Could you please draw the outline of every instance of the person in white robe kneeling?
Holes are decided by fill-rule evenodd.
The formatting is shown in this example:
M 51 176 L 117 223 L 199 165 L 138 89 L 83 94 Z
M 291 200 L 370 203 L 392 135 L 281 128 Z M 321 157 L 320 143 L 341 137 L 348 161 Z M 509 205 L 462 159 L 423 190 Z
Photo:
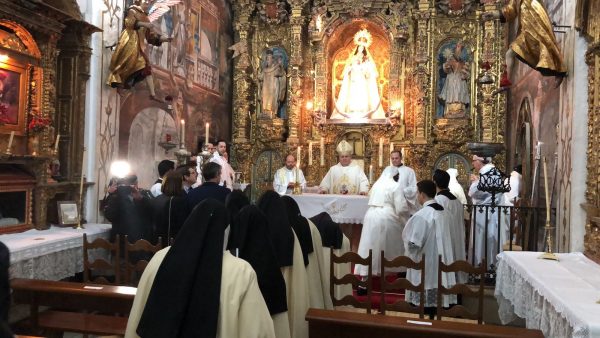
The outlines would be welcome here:
M 353 148 L 346 140 L 342 140 L 338 145 L 336 149 L 339 156 L 339 163 L 331 167 L 321 182 L 319 187 L 322 194 L 355 194 L 366 195 L 369 190 L 369 182 L 364 172 L 359 166 L 352 163 Z
M 225 251 L 228 216 L 224 205 L 211 198 L 200 203 L 192 212 L 186 221 L 173 245 L 156 253 L 146 268 L 140 280 L 128 322 L 125 337 L 161 337 L 221 337 L 226 338 L 245 337 L 275 337 L 273 323 L 257 282 L 256 274 L 249 264 Z
M 450 175 L 445 171 L 438 169 L 436 169 L 433 176 L 433 180 L 436 186 L 437 193 L 435 197 L 435 201 L 442 206 L 450 227 L 450 242 L 454 258 L 454 261 L 461 260 L 466 260 L 465 235 L 465 231 L 463 205 L 457 197 L 451 193 L 448 187 L 450 180 Z M 457 275 L 457 283 L 466 283 L 468 276 L 466 273 L 462 272 Z
M 450 237 L 450 232 L 448 224 L 443 213 L 443 207 L 434 201 L 436 189 L 434 182 L 426 179 L 417 183 L 418 192 L 417 197 L 423 208 L 414 214 L 407 223 L 402 234 L 407 256 L 418 263 L 425 255 L 425 311 L 432 320 L 435 316 L 437 304 L 438 268 L 438 256 L 441 255 L 443 263 L 450 264 L 453 260 L 452 248 L 449 241 Z M 421 272 L 413 269 L 408 269 L 407 278 L 414 286 L 421 283 Z M 446 287 L 452 287 L 455 283 L 455 273 L 442 273 L 442 284 Z M 415 305 L 420 305 L 419 293 L 407 290 L 406 295 L 406 300 Z M 444 295 L 443 300 L 443 306 L 447 308 L 451 304 L 456 304 L 456 295 Z

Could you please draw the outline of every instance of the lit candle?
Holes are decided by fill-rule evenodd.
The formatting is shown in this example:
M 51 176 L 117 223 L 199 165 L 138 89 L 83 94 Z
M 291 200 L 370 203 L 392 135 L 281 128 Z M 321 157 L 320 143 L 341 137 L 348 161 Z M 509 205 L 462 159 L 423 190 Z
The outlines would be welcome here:
M 181 119 L 181 139 L 180 144 L 181 142 L 181 148 L 184 148 L 185 146 L 185 120 L 183 119 Z
M 373 182 L 373 167 L 372 163 L 369 167 L 369 183 L 372 184 Z
M 405 108 L 404 100 L 403 97 L 400 101 L 400 120 L 403 124 L 404 120 Z
M 550 226 L 550 213 L 551 203 L 549 194 L 548 183 L 547 166 L 546 157 L 544 157 L 543 160 L 544 180 L 545 193 L 546 205 L 546 226 Z
M 320 166 L 324 166 L 324 156 L 325 152 L 324 139 L 322 136 L 320 139 Z
M 379 161 L 379 167 L 382 167 L 383 165 L 383 137 L 380 137 L 379 142 L 379 149 L 378 153 Z
M 391 154 L 394 150 L 394 143 L 392 142 L 390 142 L 390 156 Z M 392 165 L 391 156 L 390 157 L 390 166 Z
M 58 134 L 56 138 L 54 149 L 54 153 L 57 153 L 58 151 L 59 142 L 60 138 L 60 134 Z
M 308 156 L 308 165 L 311 166 L 312 164 L 313 146 L 313 142 L 311 141 L 309 141 Z
M 11 148 L 14 136 L 15 131 L 11 131 L 9 139 L 6 153 L 10 153 L 11 152 Z
M 301 146 L 298 146 L 297 149 L 297 163 L 298 167 L 299 167 L 301 160 Z
M 207 122 L 205 125 L 205 147 L 209 142 L 209 132 L 210 124 Z

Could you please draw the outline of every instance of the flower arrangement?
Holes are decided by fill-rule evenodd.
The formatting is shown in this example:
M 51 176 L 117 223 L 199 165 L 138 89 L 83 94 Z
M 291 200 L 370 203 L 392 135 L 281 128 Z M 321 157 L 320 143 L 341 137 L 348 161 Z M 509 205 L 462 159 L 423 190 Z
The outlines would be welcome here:
M 33 133 L 38 133 L 43 132 L 46 128 L 50 126 L 51 122 L 50 118 L 42 116 L 42 114 L 35 110 L 30 113 L 30 120 L 28 126 L 28 130 Z
M 2 126 L 9 123 L 10 121 L 8 117 L 8 107 L 4 104 L 0 103 L 0 126 Z

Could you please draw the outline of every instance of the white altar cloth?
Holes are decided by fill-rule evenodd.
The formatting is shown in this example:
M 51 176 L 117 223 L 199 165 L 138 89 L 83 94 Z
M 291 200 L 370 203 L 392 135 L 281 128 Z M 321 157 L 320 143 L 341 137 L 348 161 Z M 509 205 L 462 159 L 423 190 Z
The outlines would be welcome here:
M 110 224 L 85 224 L 85 229 L 77 230 L 70 227 L 53 227 L 42 231 L 34 229 L 19 233 L 0 235 L 0 241 L 6 245 L 10 252 L 10 278 L 27 278 L 49 280 L 60 280 L 71 276 L 83 270 L 83 254 L 82 250 L 83 240 L 83 233 L 87 234 L 88 240 L 92 241 L 99 237 L 109 239 Z
M 505 324 L 514 319 L 515 315 L 525 319 L 527 328 L 539 329 L 543 332 L 545 337 L 600 337 L 600 305 L 596 302 L 600 300 L 600 266 L 587 258 L 581 253 L 558 254 L 560 261 L 537 259 L 542 254 L 538 252 L 504 252 L 498 255 L 497 277 L 495 291 L 499 306 L 499 314 L 501 321 Z
M 305 193 L 300 195 L 290 195 L 298 204 L 301 212 L 304 217 L 310 218 L 324 211 L 328 213 L 335 222 L 346 224 L 362 224 L 365 214 L 368 209 L 369 196 L 355 195 L 323 194 L 315 194 Z

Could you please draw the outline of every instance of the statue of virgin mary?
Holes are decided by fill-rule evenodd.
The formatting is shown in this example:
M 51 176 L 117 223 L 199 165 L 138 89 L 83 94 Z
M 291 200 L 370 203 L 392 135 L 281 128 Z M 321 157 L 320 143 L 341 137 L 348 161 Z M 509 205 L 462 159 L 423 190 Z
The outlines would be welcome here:
M 385 113 L 381 104 L 381 99 L 378 91 L 377 80 L 378 74 L 376 66 L 368 49 L 372 41 L 371 34 L 364 28 L 355 34 L 354 38 L 354 42 L 356 46 L 353 53 L 349 56 L 343 71 L 343 78 L 338 96 L 335 102 L 335 106 L 330 119 L 340 120 L 359 121 L 365 119 L 385 119 Z

